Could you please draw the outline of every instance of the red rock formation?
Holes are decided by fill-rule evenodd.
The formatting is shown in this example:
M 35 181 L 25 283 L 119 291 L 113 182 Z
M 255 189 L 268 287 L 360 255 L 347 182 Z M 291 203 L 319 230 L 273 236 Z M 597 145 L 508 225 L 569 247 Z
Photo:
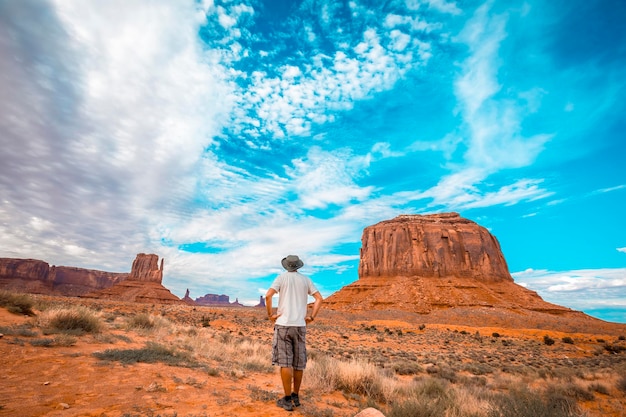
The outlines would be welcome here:
M 54 266 L 50 267 L 48 263 L 40 260 L 28 259 L 0 258 L 0 287 L 13 290 L 32 293 L 55 294 L 69 296 L 77 296 L 98 289 L 107 288 L 128 277 L 128 274 L 116 273 L 72 267 L 60 266 Z
M 190 297 L 190 293 L 189 289 L 187 289 L 185 295 L 182 299 L 185 303 L 190 305 L 194 305 L 196 304 L 194 300 Z
M 54 283 L 54 292 L 69 296 L 79 296 L 87 293 L 91 291 L 108 288 L 128 278 L 129 273 L 116 273 L 72 267 L 62 266 L 53 266 L 50 270 L 50 274 Z
M 139 253 L 133 262 L 132 269 L 128 278 L 128 280 L 134 281 L 162 283 L 164 259 L 161 259 L 161 264 L 159 269 L 158 259 L 159 259 L 158 255 L 152 254 L 147 254 Z
M 154 282 L 145 282 L 139 281 L 127 280 L 119 283 L 109 288 L 88 293 L 80 297 L 87 298 L 102 299 L 131 302 L 159 304 L 184 304 L 185 302 L 177 297 L 161 284 Z
M 265 300 L 265 299 L 261 294 L 259 301 L 259 303 L 254 307 L 266 307 Z
M 162 285 L 163 270 L 164 260 L 162 259 L 159 268 L 158 255 L 140 253 L 136 257 L 133 263 L 131 271 L 127 280 L 122 281 L 106 289 L 95 291 L 82 296 L 86 298 L 109 299 L 113 300 L 160 304 L 181 304 L 186 302 L 177 297 Z
M 384 221 L 364 229 L 359 270 L 359 279 L 326 299 L 325 306 L 339 310 L 398 310 L 424 314 L 442 309 L 455 308 L 492 308 L 523 309 L 558 314 L 572 310 L 543 301 L 538 294 L 514 283 L 497 240 L 483 227 L 454 213 L 423 215 L 402 215 L 388 221 Z
M 359 277 L 411 276 L 432 277 L 460 277 L 473 278 L 483 282 L 513 281 L 498 242 L 485 228 L 470 220 L 462 218 L 456 212 L 431 215 L 404 215 L 364 228 L 359 269 Z
M 230 305 L 229 297 L 228 295 L 206 294 L 205 296 L 199 297 L 195 299 L 195 303 L 199 305 L 203 305 L 207 306 L 214 305 Z
M 0 258 L 0 287 L 9 290 L 13 290 L 36 293 L 51 293 L 53 290 L 53 280 L 50 276 L 50 269 L 49 264 L 40 260 L 30 259 Z
M 138 254 L 135 259 L 130 273 L 116 273 L 72 267 L 58 266 L 50 267 L 48 263 L 39 260 L 25 259 L 0 258 L 0 287 L 23 292 L 108 299 L 149 303 L 171 304 L 183 302 L 162 285 L 163 269 L 163 259 L 159 268 L 158 255 L 150 254 Z

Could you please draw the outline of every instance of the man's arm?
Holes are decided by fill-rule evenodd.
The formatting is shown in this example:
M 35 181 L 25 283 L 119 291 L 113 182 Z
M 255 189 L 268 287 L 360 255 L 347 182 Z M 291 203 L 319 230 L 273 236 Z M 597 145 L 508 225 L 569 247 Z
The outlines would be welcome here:
M 278 315 L 273 314 L 272 300 L 274 295 L 278 293 L 277 292 L 274 288 L 269 288 L 265 296 L 265 302 L 268 315 L 268 319 L 274 321 L 277 319 Z
M 314 320 L 318 313 L 320 309 L 323 302 L 323 298 L 320 292 L 318 291 L 312 295 L 315 299 L 312 310 L 311 315 L 306 318 L 306 322 L 308 323 Z

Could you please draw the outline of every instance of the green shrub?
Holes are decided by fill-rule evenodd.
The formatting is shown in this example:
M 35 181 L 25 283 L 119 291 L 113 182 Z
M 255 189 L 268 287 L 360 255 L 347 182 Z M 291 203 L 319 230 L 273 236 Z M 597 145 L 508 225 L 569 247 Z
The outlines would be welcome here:
M 19 314 L 31 316 L 34 316 L 35 314 L 32 309 L 34 304 L 33 299 L 29 295 L 25 294 L 18 294 L 14 293 L 4 290 L 0 290 L 0 307 L 4 307 L 10 312 L 15 314 Z
M 544 344 L 549 346 L 554 344 L 555 342 L 555 340 L 550 337 L 551 336 L 545 335 L 543 338 Z
M 566 336 L 561 339 L 563 343 L 570 344 L 574 344 L 574 341 L 571 337 L 567 336 Z

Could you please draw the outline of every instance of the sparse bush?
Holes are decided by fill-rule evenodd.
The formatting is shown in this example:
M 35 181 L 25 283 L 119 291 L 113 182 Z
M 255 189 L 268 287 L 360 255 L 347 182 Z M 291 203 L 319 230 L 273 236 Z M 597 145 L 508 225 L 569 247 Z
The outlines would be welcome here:
M 404 392 L 403 398 L 407 398 L 405 401 L 397 400 L 392 402 L 386 414 L 389 417 L 441 417 L 449 415 L 459 415 L 458 408 L 452 390 L 448 389 L 444 381 L 430 378 L 430 379 L 417 381 Z
M 551 336 L 545 335 L 543 338 L 543 340 L 544 344 L 549 346 L 554 344 L 555 342 L 555 340 L 550 337 Z
M 521 389 L 513 389 L 509 393 L 497 394 L 492 401 L 492 407 L 488 413 L 488 417 L 572 417 L 579 416 L 578 409 L 576 402 L 572 399 L 555 393 L 545 396 L 540 395 L 525 388 Z
M 142 329 L 147 330 L 155 328 L 155 322 L 153 318 L 149 315 L 145 313 L 141 313 L 133 316 L 128 320 L 127 325 L 129 329 Z
M 77 340 L 76 338 L 66 334 L 60 334 L 52 338 L 46 338 L 34 339 L 29 343 L 33 346 L 44 347 L 66 347 L 75 345 Z
M 248 383 L 247 388 L 250 392 L 250 396 L 252 400 L 256 401 L 267 402 L 274 401 L 277 396 L 276 392 L 262 389 Z
M 496 338 L 500 337 L 500 334 L 496 332 L 493 332 L 492 335 L 492 337 Z
M 586 401 L 590 401 L 595 398 L 593 392 L 589 391 L 578 385 L 573 383 L 567 383 L 565 384 L 551 385 L 546 389 L 546 393 L 549 397 L 553 397 L 558 398 L 562 396 L 570 398 L 575 400 Z
M 371 364 L 366 362 L 353 360 L 349 362 L 338 362 L 336 382 L 336 389 L 349 393 L 359 394 L 370 398 L 376 401 L 386 401 L 383 389 L 383 380 L 378 368 Z
M 566 336 L 561 339 L 563 343 L 570 344 L 574 344 L 574 341 L 571 337 L 567 336 Z
M 401 375 L 413 375 L 422 372 L 422 368 L 417 362 L 413 361 L 408 361 L 404 360 L 400 361 L 394 362 L 391 366 L 395 373 Z
M 622 335 L 621 334 L 618 338 L 618 340 L 622 341 L 626 340 L 626 336 Z
M 199 365 L 193 361 L 188 354 L 179 352 L 156 343 L 149 342 L 144 348 L 138 349 L 108 349 L 103 352 L 94 352 L 93 355 L 99 359 L 107 361 L 118 361 L 125 364 L 131 364 L 139 362 L 146 363 L 164 363 L 173 366 L 195 367 Z
M 361 360 L 341 361 L 331 358 L 325 356 L 319 355 L 311 364 L 307 372 L 307 381 L 309 381 L 310 386 L 323 392 L 342 391 L 346 394 L 354 394 L 361 395 L 375 402 L 387 402 L 393 395 L 395 388 L 395 381 L 385 376 L 381 370 L 372 364 Z
M 626 347 L 621 345 L 615 344 L 606 343 L 604 346 L 604 349 L 609 352 L 612 353 L 621 353 L 622 351 L 626 351 Z
M 31 345 L 37 347 L 52 347 L 54 343 L 54 339 L 50 338 L 38 338 L 40 339 L 35 339 L 31 341 L 30 342 Z
M 587 386 L 590 391 L 605 395 L 609 395 L 609 390 L 605 385 L 598 383 L 594 383 Z
M 19 314 L 31 316 L 34 316 L 35 314 L 32 309 L 34 305 L 32 298 L 26 294 L 20 294 L 14 293 L 4 290 L 0 290 L 0 307 L 4 307 L 10 312 L 14 314 Z
M 38 335 L 37 331 L 33 331 L 29 325 L 15 325 L 10 327 L 0 326 L 0 333 L 6 335 L 10 335 L 26 337 L 33 337 Z
M 468 372 L 472 373 L 474 375 L 481 375 L 490 374 L 494 372 L 494 368 L 487 364 L 475 363 L 469 363 L 465 365 L 463 369 Z
M 45 334 L 60 333 L 79 335 L 86 333 L 98 333 L 101 329 L 101 322 L 98 316 L 92 311 L 83 307 L 76 307 L 71 309 L 61 308 L 51 309 L 44 312 L 40 318 L 40 324 Z
M 626 375 L 623 375 L 618 379 L 617 384 L 617 388 L 623 392 L 625 392 L 626 394 Z

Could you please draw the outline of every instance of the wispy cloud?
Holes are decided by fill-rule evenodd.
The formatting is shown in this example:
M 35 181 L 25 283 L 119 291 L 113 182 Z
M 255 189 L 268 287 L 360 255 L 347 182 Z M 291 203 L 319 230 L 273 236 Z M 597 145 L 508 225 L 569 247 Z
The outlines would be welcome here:
M 621 247 L 623 248 L 617 248 L 618 251 L 624 253 L 626 253 L 626 247 Z
M 622 184 L 617 186 L 600 189 L 593 192 L 593 194 L 600 194 L 612 192 L 626 189 L 626 185 L 624 184 Z
M 532 164 L 552 135 L 543 134 L 527 137 L 522 134 L 522 121 L 527 114 L 539 108 L 539 94 L 527 91 L 503 93 L 503 87 L 499 82 L 498 73 L 502 64 L 499 54 L 500 45 L 506 38 L 507 14 L 494 14 L 491 9 L 493 2 L 486 2 L 475 13 L 456 38 L 456 42 L 468 46 L 469 54 L 460 65 L 460 71 L 453 87 L 457 98 L 457 109 L 463 121 L 457 131 L 451 132 L 438 142 L 415 141 L 407 151 L 440 151 L 449 161 L 446 167 L 450 173 L 443 176 L 435 186 L 426 190 L 410 192 L 404 191 L 397 193 L 395 197 L 409 201 L 430 200 L 425 207 L 432 209 L 442 209 L 459 210 L 488 207 L 496 205 L 512 205 L 524 201 L 532 201 L 552 196 L 554 192 L 542 188 L 543 179 L 519 179 L 510 184 L 494 186 L 487 181 L 490 176 L 504 169 L 518 168 Z M 460 147 L 466 149 L 462 158 L 459 162 L 452 159 Z

